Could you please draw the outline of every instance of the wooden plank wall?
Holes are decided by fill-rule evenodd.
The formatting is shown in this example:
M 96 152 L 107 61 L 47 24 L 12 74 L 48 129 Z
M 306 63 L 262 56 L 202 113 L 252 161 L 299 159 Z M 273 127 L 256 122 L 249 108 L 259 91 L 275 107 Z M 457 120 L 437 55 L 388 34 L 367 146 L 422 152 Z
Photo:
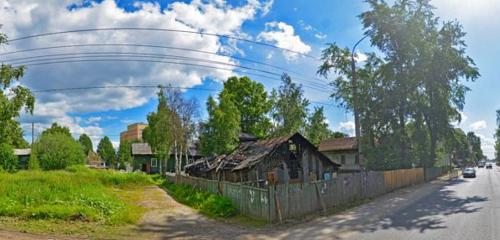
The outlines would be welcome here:
M 223 195 L 230 198 L 241 214 L 255 218 L 275 222 L 279 220 L 280 213 L 282 220 L 301 217 L 310 214 L 325 212 L 332 208 L 368 198 L 372 198 L 400 188 L 424 182 L 424 169 L 420 168 L 387 171 L 342 174 L 331 180 L 325 180 L 303 183 L 294 183 L 282 184 L 260 188 L 234 183 L 203 179 L 186 176 L 177 176 L 178 183 L 188 184 L 205 191 Z M 432 176 L 442 174 L 443 170 L 439 169 L 427 170 L 430 174 L 432 170 Z

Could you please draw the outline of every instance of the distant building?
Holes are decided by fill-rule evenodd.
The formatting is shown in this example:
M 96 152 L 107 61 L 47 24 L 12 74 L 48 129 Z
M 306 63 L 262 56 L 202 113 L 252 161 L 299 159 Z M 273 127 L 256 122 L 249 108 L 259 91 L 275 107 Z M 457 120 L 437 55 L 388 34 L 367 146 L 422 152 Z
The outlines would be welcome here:
M 357 145 L 355 137 L 348 137 L 344 138 L 338 138 L 325 140 L 320 143 L 318 150 L 328 157 L 331 160 L 341 165 L 340 169 L 343 171 L 356 171 L 360 170 L 359 160 L 357 156 Z
M 27 149 L 14 149 L 14 153 L 18 158 L 18 168 L 21 169 L 27 169 L 29 160 L 31 153 L 31 149 L 29 148 L 25 148 Z
M 175 157 L 172 153 L 168 158 L 167 161 L 160 161 L 153 153 L 148 143 L 132 143 L 132 157 L 133 159 L 132 168 L 134 171 L 138 170 L 147 173 L 155 173 L 166 172 L 175 172 Z M 189 162 L 194 162 L 202 157 L 197 150 L 196 145 L 193 145 L 188 148 L 188 158 L 186 163 L 186 157 L 185 153 L 182 154 L 181 158 L 181 169 Z
M 135 123 L 128 126 L 126 131 L 120 133 L 120 142 L 126 141 L 131 142 L 142 142 L 142 135 L 143 131 L 147 126 L 147 124 L 141 123 Z

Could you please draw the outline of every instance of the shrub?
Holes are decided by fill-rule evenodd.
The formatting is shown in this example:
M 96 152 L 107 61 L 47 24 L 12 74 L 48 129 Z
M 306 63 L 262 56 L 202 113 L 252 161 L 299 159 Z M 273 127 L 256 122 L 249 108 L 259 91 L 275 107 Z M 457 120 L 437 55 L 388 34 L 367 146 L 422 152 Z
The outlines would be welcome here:
M 209 216 L 216 217 L 223 217 L 225 218 L 233 216 L 238 212 L 229 198 L 196 189 L 189 185 L 181 184 L 175 184 L 165 181 L 161 186 L 167 190 L 171 194 L 173 198 L 182 203 L 197 209 L 202 213 Z
M 48 170 L 63 169 L 67 167 L 72 165 L 83 164 L 85 160 L 84 152 L 82 146 L 75 140 L 70 136 L 63 133 L 56 132 L 52 133 L 42 134 L 42 135 L 35 145 L 34 148 L 38 156 L 37 156 L 41 169 Z
M 10 172 L 15 172 L 17 169 L 18 163 L 18 159 L 16 155 L 14 154 L 14 150 L 10 145 L 3 143 L 1 144 L 0 145 L 0 169 Z

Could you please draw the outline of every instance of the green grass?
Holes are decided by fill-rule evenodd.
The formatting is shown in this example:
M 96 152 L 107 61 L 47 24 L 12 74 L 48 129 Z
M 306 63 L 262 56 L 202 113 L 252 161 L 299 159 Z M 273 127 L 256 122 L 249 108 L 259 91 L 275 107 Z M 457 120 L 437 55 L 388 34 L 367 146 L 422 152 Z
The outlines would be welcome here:
M 109 225 L 136 223 L 145 211 L 139 207 L 124 200 L 113 190 L 138 186 L 153 185 L 154 181 L 149 176 L 141 174 L 124 173 L 102 170 L 93 170 L 82 167 L 72 167 L 66 170 L 56 171 L 22 171 L 15 173 L 0 173 L 0 216 L 7 217 L 14 217 L 18 219 L 35 220 L 60 220 L 103 223 Z
M 165 180 L 160 186 L 166 189 L 171 196 L 178 201 L 200 211 L 202 213 L 209 216 L 214 217 L 226 218 L 234 216 L 237 214 L 237 210 L 234 206 L 229 198 L 198 190 L 189 185 L 179 184 L 174 184 Z

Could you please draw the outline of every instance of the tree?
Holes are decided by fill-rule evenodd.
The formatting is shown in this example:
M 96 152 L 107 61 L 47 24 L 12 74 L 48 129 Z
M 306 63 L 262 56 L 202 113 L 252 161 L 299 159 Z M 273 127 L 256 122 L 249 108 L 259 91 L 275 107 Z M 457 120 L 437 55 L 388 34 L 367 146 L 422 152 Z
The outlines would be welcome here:
M 125 141 L 120 142 L 120 143 L 117 155 L 118 155 L 119 163 L 119 169 L 126 169 L 126 165 L 127 163 L 130 164 L 132 163 L 132 159 L 131 144 L 130 142 L 125 140 Z
M 470 57 L 466 55 L 465 35 L 460 24 L 455 21 L 441 23 L 435 16 L 429 1 L 419 0 L 398 0 L 392 5 L 380 0 L 369 0 L 370 9 L 360 15 L 366 34 L 371 41 L 372 46 L 376 47 L 381 56 L 370 53 L 364 64 L 357 64 L 358 88 L 357 100 L 361 103 L 358 107 L 362 134 L 361 142 L 364 156 L 370 161 L 374 161 L 374 167 L 386 164 L 375 161 L 390 161 L 391 167 L 410 167 L 412 162 L 420 162 L 426 166 L 433 166 L 436 160 L 439 146 L 452 136 L 451 122 L 460 120 L 460 113 L 465 103 L 465 93 L 469 90 L 465 85 L 465 81 L 474 81 L 479 75 L 478 71 Z M 351 51 L 332 44 L 322 53 L 323 64 L 319 68 L 318 73 L 326 77 L 331 70 L 341 76 L 332 82 L 335 91 L 332 95 L 349 110 L 353 109 L 352 83 L 345 79 L 352 79 Z M 421 154 L 409 154 L 418 148 Z
M 219 103 L 217 104 L 213 98 L 209 96 L 207 103 L 208 121 L 202 124 L 200 138 L 201 150 L 206 155 L 217 155 L 226 154 L 235 149 L 238 144 L 240 129 L 240 114 L 236 106 L 233 102 L 230 95 L 224 92 L 219 95 Z
M 473 132 L 468 132 L 467 135 L 467 140 L 469 144 L 470 148 L 471 156 L 471 161 L 475 163 L 485 158 L 482 151 L 481 146 L 481 139 Z
M 89 152 L 93 151 L 92 141 L 88 135 L 84 133 L 85 134 L 80 135 L 79 140 L 78 140 L 82 146 L 84 150 L 85 155 L 88 156 Z
M 319 146 L 320 142 L 326 139 L 331 137 L 333 135 L 332 131 L 328 129 L 328 124 L 324 115 L 324 108 L 322 107 L 316 107 L 314 110 L 313 114 L 309 117 L 307 126 L 306 127 L 306 135 L 309 141 L 311 141 L 314 145 Z
M 293 83 L 289 75 L 283 74 L 281 78 L 282 83 L 277 91 L 273 89 L 271 96 L 273 106 L 271 111 L 273 122 L 275 126 L 273 135 L 281 135 L 292 134 L 296 132 L 303 132 L 305 126 L 307 115 L 307 108 L 309 105 L 309 101 L 303 97 L 303 93 L 302 86 Z
M 18 164 L 18 159 L 16 155 L 14 154 L 14 150 L 9 144 L 5 143 L 1 143 L 0 146 L 0 170 L 2 170 L 10 172 L 14 172 L 17 170 Z
M 240 114 L 240 127 L 242 132 L 251 134 L 258 137 L 263 137 L 267 135 L 271 126 L 270 120 L 268 116 L 269 111 L 271 110 L 272 104 L 268 97 L 268 95 L 264 88 L 263 84 L 256 82 L 245 76 L 240 78 L 236 77 L 231 77 L 224 83 L 224 87 L 221 94 L 227 94 L 238 110 Z
M 44 132 L 34 144 L 33 149 L 37 156 L 40 166 L 44 170 L 50 170 L 63 169 L 72 165 L 79 165 L 85 163 L 85 157 L 82 146 L 73 138 L 62 132 L 54 132 L 50 133 Z
M 67 126 L 63 126 L 56 124 L 58 123 L 53 123 L 50 128 L 47 129 L 42 132 L 42 136 L 44 134 L 50 134 L 59 133 L 65 135 L 69 137 L 73 137 L 72 136 L 70 132 L 70 130 Z
M 27 113 L 33 114 L 35 99 L 30 90 L 22 85 L 15 85 L 15 82 L 18 82 L 23 77 L 25 68 L 23 66 L 17 67 L 12 67 L 12 65 L 2 63 L 0 66 L 0 138 L 0 144 L 3 143 L 19 148 L 27 147 L 28 143 L 23 138 L 23 132 L 15 118 L 19 117 L 21 110 L 24 108 Z M 7 36 L 1 33 L 0 34 L 0 45 L 7 43 Z M 9 88 L 9 92 L 5 91 Z
M 495 156 L 497 164 L 500 165 L 500 110 L 497 110 L 496 113 L 496 117 L 497 129 L 496 129 L 494 137 L 495 137 Z
M 35 147 L 32 147 L 32 148 L 28 163 L 28 169 L 31 170 L 39 170 L 40 168 L 40 163 L 38 159 L 38 155 L 37 151 Z
M 114 148 L 110 140 L 106 135 L 105 137 L 101 139 L 99 143 L 97 148 L 97 152 L 106 164 L 106 166 L 112 167 L 116 167 L 116 153 Z
M 147 117 L 148 125 L 143 132 L 143 140 L 149 144 L 153 152 L 160 161 L 167 161 L 167 157 L 170 153 L 174 140 L 173 132 L 172 127 L 172 113 L 168 105 L 167 99 L 162 88 L 160 90 L 157 95 L 158 95 L 158 101 L 157 111 L 149 113 Z M 164 164 L 160 164 L 160 172 L 162 172 L 161 166 Z

